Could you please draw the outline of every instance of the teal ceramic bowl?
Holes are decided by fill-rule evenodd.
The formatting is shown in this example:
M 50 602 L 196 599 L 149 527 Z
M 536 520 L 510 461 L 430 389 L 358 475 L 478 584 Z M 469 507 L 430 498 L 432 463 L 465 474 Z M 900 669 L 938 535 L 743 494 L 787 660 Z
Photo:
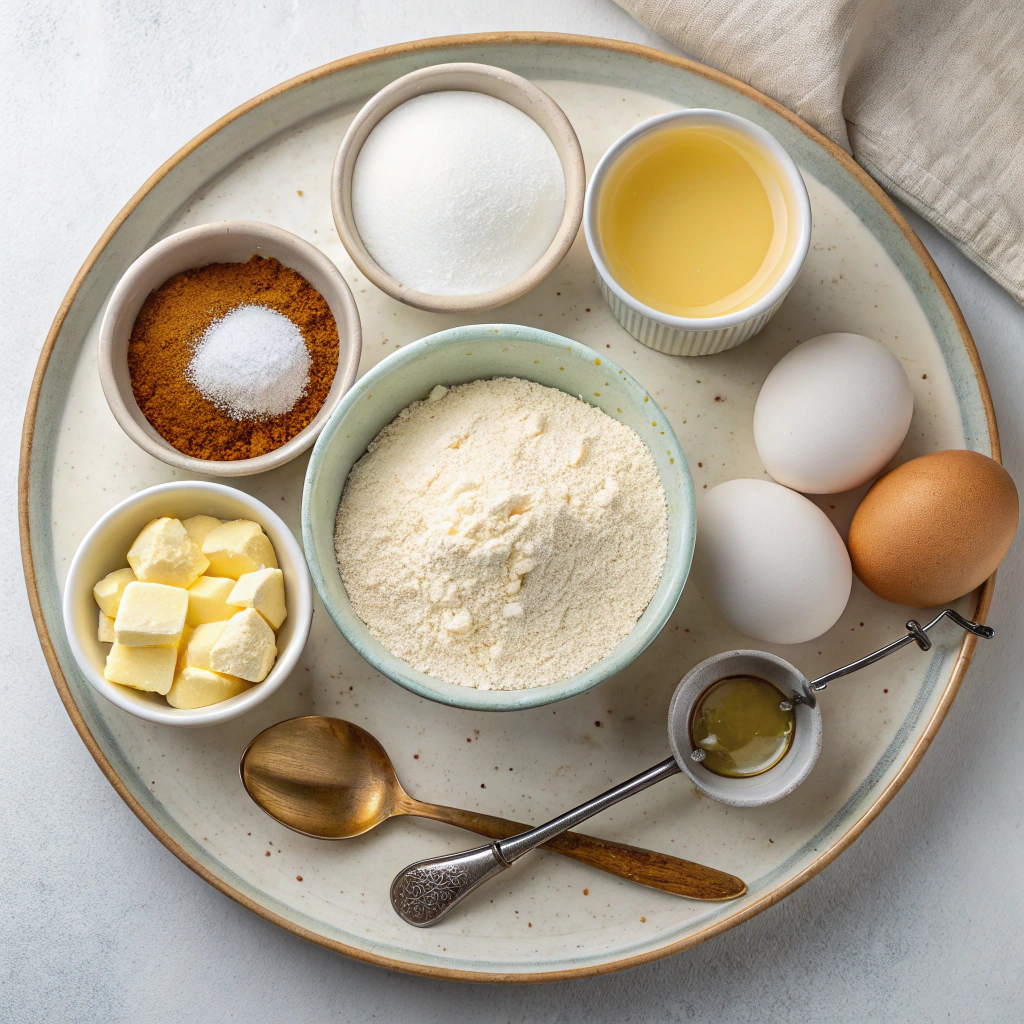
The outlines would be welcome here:
M 504 711 L 530 708 L 562 700 L 588 690 L 627 666 L 652 642 L 673 612 L 688 576 L 694 548 L 696 523 L 693 484 L 683 452 L 666 417 L 645 390 L 620 367 L 586 346 L 557 335 L 518 325 L 475 325 L 452 329 L 428 336 L 394 353 L 368 372 L 344 397 L 318 438 L 307 469 L 302 506 L 302 530 L 306 558 L 315 585 L 329 614 L 352 646 L 381 673 L 412 692 L 438 702 L 466 709 Z M 519 690 L 481 690 L 444 682 L 419 671 L 389 652 L 371 633 L 352 608 L 333 554 L 336 513 L 348 473 L 372 440 L 404 407 L 424 398 L 436 384 L 452 385 L 501 376 L 511 376 L 531 380 L 576 395 L 634 429 L 652 451 L 669 504 L 667 565 L 654 598 L 632 631 L 611 653 L 585 671 L 554 684 Z

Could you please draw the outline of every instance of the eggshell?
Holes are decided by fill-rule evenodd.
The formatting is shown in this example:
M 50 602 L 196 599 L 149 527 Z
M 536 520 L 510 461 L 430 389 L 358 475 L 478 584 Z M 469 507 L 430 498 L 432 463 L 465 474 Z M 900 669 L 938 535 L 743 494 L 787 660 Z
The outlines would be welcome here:
M 1018 523 L 1018 496 L 1012 478 L 1000 464 L 980 453 L 964 450 L 946 450 L 922 456 L 900 466 L 880 478 L 866 494 L 854 516 L 849 533 L 849 550 L 856 575 L 876 594 L 894 603 L 927 608 L 949 602 L 977 588 L 993 573 L 1008 550 Z
M 811 640 L 828 630 L 840 617 L 847 604 L 852 584 L 851 564 L 843 541 L 825 514 L 807 498 L 774 482 L 739 478 L 716 486 L 705 495 L 699 505 L 696 562 L 702 591 L 714 602 L 722 616 L 738 631 L 762 641 L 790 644 Z
M 881 471 L 897 452 L 908 431 L 914 409 L 910 383 L 898 358 L 876 340 L 850 333 L 832 333 L 806 341 L 789 352 L 772 369 L 761 388 L 754 411 L 754 442 L 767 473 L 781 484 L 806 493 L 825 494 L 837 493 L 861 486 Z

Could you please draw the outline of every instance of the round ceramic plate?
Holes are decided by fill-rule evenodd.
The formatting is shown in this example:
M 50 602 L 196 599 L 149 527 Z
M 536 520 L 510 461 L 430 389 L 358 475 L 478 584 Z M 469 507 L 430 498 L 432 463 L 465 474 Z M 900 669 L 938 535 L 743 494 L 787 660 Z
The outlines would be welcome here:
M 912 647 L 823 693 L 824 753 L 808 781 L 790 797 L 768 809 L 738 810 L 711 802 L 677 777 L 588 822 L 590 832 L 718 866 L 747 880 L 750 894 L 733 904 L 703 904 L 640 888 L 541 851 L 524 860 L 435 929 L 405 926 L 388 905 L 388 886 L 396 871 L 414 859 L 474 845 L 473 837 L 438 824 L 401 818 L 347 843 L 318 842 L 286 831 L 249 802 L 238 779 L 237 761 L 248 740 L 275 721 L 313 712 L 352 720 L 379 737 L 413 796 L 539 822 L 666 757 L 666 712 L 675 684 L 698 660 L 750 642 L 726 627 L 691 581 L 663 633 L 630 668 L 587 694 L 547 707 L 507 714 L 461 711 L 424 700 L 386 680 L 359 658 L 318 605 L 307 649 L 291 679 L 260 708 L 223 726 L 195 731 L 165 728 L 130 717 L 95 694 L 75 668 L 61 624 L 60 595 L 69 560 L 94 520 L 128 493 L 180 475 L 140 450 L 119 430 L 103 399 L 95 366 L 96 335 L 104 304 L 123 271 L 146 247 L 175 230 L 224 217 L 272 221 L 314 243 L 339 264 L 357 299 L 363 324 L 362 372 L 409 341 L 456 324 L 492 320 L 543 327 L 605 351 L 648 389 L 672 422 L 692 469 L 697 494 L 731 477 L 763 475 L 752 441 L 751 415 L 759 385 L 777 359 L 799 341 L 827 331 L 857 331 L 881 340 L 900 357 L 913 383 L 916 413 L 898 461 L 941 447 L 968 447 L 999 457 L 990 399 L 970 336 L 934 264 L 883 193 L 842 153 L 782 108 L 716 72 L 643 47 L 577 37 L 500 34 L 402 45 L 341 61 L 286 83 L 231 113 L 175 156 L 146 183 L 99 241 L 58 313 L 40 360 L 26 418 L 20 497 L 24 563 L 37 626 L 58 690 L 86 744 L 123 798 L 164 844 L 217 888 L 281 926 L 352 956 L 421 974 L 480 980 L 544 980 L 612 970 L 676 952 L 734 925 L 786 895 L 837 856 L 867 825 L 916 766 L 960 685 L 973 645 L 948 628 L 927 656 Z M 400 305 L 369 285 L 350 263 L 332 225 L 329 191 L 332 160 L 350 119 L 368 95 L 416 67 L 456 60 L 495 64 L 535 80 L 564 108 L 579 136 L 589 169 L 617 136 L 640 120 L 680 106 L 718 107 L 743 115 L 773 132 L 807 177 L 814 218 L 811 252 L 792 293 L 762 335 L 728 353 L 699 359 L 674 358 L 643 348 L 620 328 L 602 301 L 581 234 L 565 261 L 535 291 L 488 317 L 430 314 Z M 840 622 L 817 642 L 775 650 L 811 677 L 895 639 L 911 611 L 881 602 L 858 584 Z M 297 534 L 305 457 L 240 485 L 277 510 Z M 857 493 L 819 502 L 843 530 L 861 494 Z M 984 616 L 992 582 L 960 610 Z

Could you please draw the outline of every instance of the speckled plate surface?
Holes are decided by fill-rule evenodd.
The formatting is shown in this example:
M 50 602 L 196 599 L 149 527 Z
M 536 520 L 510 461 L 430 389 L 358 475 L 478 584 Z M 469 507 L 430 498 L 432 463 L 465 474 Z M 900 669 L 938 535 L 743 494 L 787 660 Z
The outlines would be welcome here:
M 134 446 L 118 428 L 102 397 L 95 364 L 96 335 L 105 302 L 124 269 L 151 243 L 180 228 L 220 218 L 266 219 L 312 241 L 340 265 L 360 306 L 364 343 L 361 372 L 407 342 L 456 324 L 498 319 L 550 329 L 607 352 L 656 397 L 686 451 L 698 494 L 728 478 L 763 474 L 752 442 L 751 411 L 761 382 L 777 359 L 799 341 L 826 331 L 856 331 L 878 338 L 900 356 L 914 385 L 916 414 L 898 461 L 944 447 L 968 447 L 999 457 L 994 415 L 974 346 L 948 291 L 923 248 L 889 202 L 847 156 L 772 102 L 716 72 L 643 47 L 582 38 L 523 34 L 449 38 L 404 45 L 341 61 L 284 84 L 231 113 L 175 156 L 144 185 L 97 245 L 66 298 L 43 350 L 26 418 L 20 496 L 25 573 L 40 637 L 59 691 L 86 744 L 119 792 L 160 841 L 216 887 L 279 925 L 332 948 L 385 966 L 443 977 L 488 980 L 545 980 L 617 969 L 678 951 L 732 926 L 782 898 L 838 855 L 877 814 L 919 761 L 962 680 L 974 643 L 946 631 L 928 656 L 911 647 L 823 694 L 824 753 L 807 783 L 777 806 L 745 811 L 714 804 L 677 777 L 587 823 L 594 833 L 712 864 L 747 879 L 750 894 L 734 904 L 699 904 L 631 885 L 543 852 L 526 859 L 436 929 L 406 927 L 390 909 L 386 890 L 396 870 L 415 858 L 470 846 L 471 837 L 437 824 L 398 819 L 355 841 L 325 844 L 290 833 L 263 815 L 243 794 L 237 760 L 248 740 L 275 721 L 310 712 L 348 718 L 373 732 L 391 753 L 403 782 L 415 796 L 538 822 L 667 756 L 667 705 L 677 681 L 700 659 L 750 642 L 726 628 L 691 581 L 664 632 L 629 669 L 589 692 L 552 706 L 507 714 L 461 711 L 420 699 L 377 674 L 346 643 L 320 606 L 297 672 L 270 700 L 239 720 L 206 730 L 171 730 L 130 717 L 94 694 L 73 665 L 61 622 L 60 595 L 70 557 L 93 522 L 126 494 L 179 475 Z M 456 59 L 496 64 L 535 80 L 561 104 L 579 135 L 589 169 L 615 137 L 640 120 L 679 106 L 716 106 L 745 116 L 777 135 L 807 179 L 814 217 L 811 252 L 791 295 L 762 334 L 732 351 L 701 359 L 677 359 L 646 349 L 622 331 L 601 299 L 582 234 L 563 263 L 533 293 L 487 317 L 433 315 L 402 306 L 360 279 L 334 233 L 329 200 L 330 166 L 346 126 L 366 96 L 413 68 Z M 846 614 L 828 634 L 807 645 L 771 648 L 812 676 L 899 636 L 910 611 L 883 603 L 856 583 Z M 276 509 L 297 533 L 305 458 L 239 485 Z M 843 531 L 861 493 L 819 501 Z M 960 609 L 984 616 L 992 581 Z

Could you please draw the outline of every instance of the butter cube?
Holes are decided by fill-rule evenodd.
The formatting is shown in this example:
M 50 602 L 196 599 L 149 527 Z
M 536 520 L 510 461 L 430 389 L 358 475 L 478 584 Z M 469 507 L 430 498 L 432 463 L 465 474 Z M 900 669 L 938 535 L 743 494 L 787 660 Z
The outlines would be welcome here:
M 211 670 L 210 651 L 226 627 L 228 620 L 198 625 L 191 634 L 188 641 L 184 659 L 184 665 L 190 667 Z
M 211 575 L 238 579 L 241 575 L 265 568 L 277 568 L 278 564 L 272 544 L 257 522 L 243 520 L 228 521 L 213 530 L 206 536 L 202 546 L 202 553 L 209 561 Z
M 108 643 L 112 643 L 116 641 L 116 637 L 114 629 L 114 619 L 106 614 L 100 609 L 99 613 L 97 637 L 100 642 Z
M 268 568 L 244 574 L 240 577 L 227 598 L 227 604 L 244 608 L 255 608 L 275 631 L 279 629 L 287 614 L 285 600 L 284 577 L 280 568 Z
M 176 675 L 166 698 L 170 706 L 181 709 L 195 709 L 215 704 L 233 697 L 249 688 L 250 684 L 238 678 L 191 667 L 185 667 Z
M 188 589 L 188 609 L 186 621 L 192 627 L 207 623 L 229 619 L 238 609 L 228 605 L 227 599 L 237 585 L 233 579 L 213 576 L 200 576 Z
M 221 525 L 221 520 L 211 516 L 197 515 L 184 520 L 182 524 L 192 541 L 201 549 L 205 539 L 212 530 Z
M 135 539 L 127 555 L 127 559 L 139 581 L 186 588 L 209 568 L 209 563 L 178 519 L 163 517 L 150 522 Z
M 131 647 L 152 646 L 177 643 L 180 639 L 185 622 L 188 606 L 188 592 L 180 588 L 156 583 L 134 582 L 126 587 L 115 619 L 114 628 L 118 645 Z
M 255 609 L 250 608 L 239 612 L 226 623 L 222 632 L 210 650 L 210 668 L 214 671 L 236 676 L 254 682 L 260 682 L 269 674 L 277 655 L 274 632 Z
M 112 618 L 115 617 L 125 588 L 130 582 L 135 582 L 137 577 L 131 568 L 123 568 L 110 573 L 96 584 L 93 589 L 94 598 L 104 614 Z
M 172 644 L 147 647 L 128 647 L 115 642 L 107 657 L 103 676 L 109 681 L 145 691 L 167 694 L 173 682 L 177 648 Z
M 191 636 L 194 632 L 193 628 L 186 622 L 180 639 L 177 646 L 177 655 L 175 669 L 175 676 L 185 667 L 186 653 Z

